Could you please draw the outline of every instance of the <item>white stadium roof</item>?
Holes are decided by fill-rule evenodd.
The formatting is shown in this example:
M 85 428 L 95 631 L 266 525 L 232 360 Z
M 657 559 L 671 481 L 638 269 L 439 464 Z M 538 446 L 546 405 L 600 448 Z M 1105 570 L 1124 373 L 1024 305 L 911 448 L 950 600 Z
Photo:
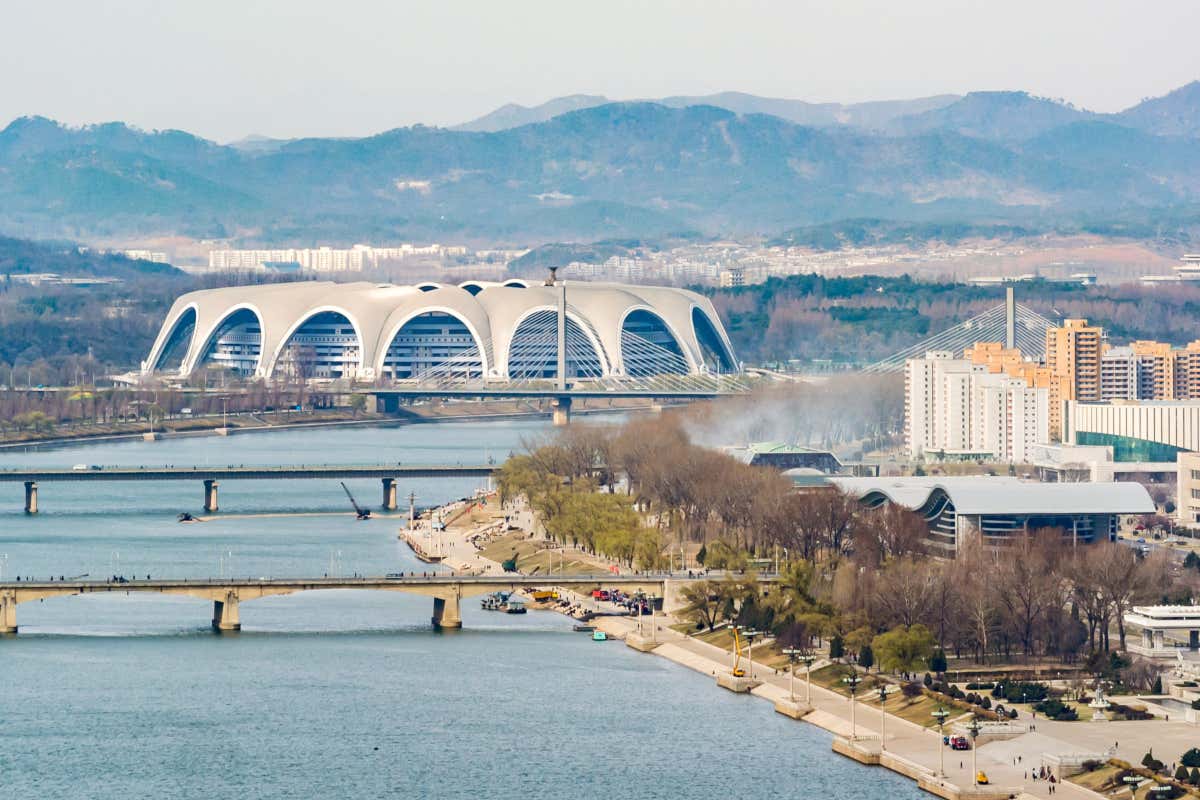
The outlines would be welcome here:
M 143 366 L 143 373 L 170 370 L 184 376 L 206 364 L 234 364 L 245 374 L 270 377 L 307 322 L 320 315 L 326 327 L 309 335 L 309 348 L 335 365 L 335 375 L 372 379 L 390 374 L 416 378 L 417 360 L 422 370 L 437 370 L 428 354 L 441 346 L 451 370 L 469 362 L 472 377 L 501 381 L 522 377 L 510 373 L 510 366 L 532 375 L 556 348 L 555 328 L 561 286 L 512 280 L 503 282 L 470 281 L 457 286 L 430 283 L 408 286 L 364 282 L 344 283 L 310 281 L 221 288 L 188 293 L 176 299 Z M 710 301 L 698 293 L 676 288 L 567 281 L 568 356 L 576 360 L 583 377 L 603 378 L 655 373 L 689 375 L 739 371 L 731 344 Z

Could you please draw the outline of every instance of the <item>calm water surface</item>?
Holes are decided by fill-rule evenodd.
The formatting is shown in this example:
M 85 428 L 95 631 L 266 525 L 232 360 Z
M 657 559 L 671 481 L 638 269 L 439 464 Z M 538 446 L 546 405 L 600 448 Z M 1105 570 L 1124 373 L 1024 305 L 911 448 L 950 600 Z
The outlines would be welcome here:
M 327 797 L 584 798 L 866 797 L 900 800 L 922 796 L 911 782 L 888 773 L 854 766 L 830 753 L 828 735 L 775 714 L 762 702 L 714 690 L 710 679 L 664 661 L 570 632 L 570 622 L 550 612 L 511 617 L 480 611 L 475 601 L 464 604 L 464 631 L 437 635 L 429 629 L 430 601 L 423 597 L 335 590 L 244 602 L 241 634 L 215 636 L 209 631 L 210 603 L 187 599 L 128 595 L 65 598 L 19 606 L 20 636 L 0 642 L 0 798 L 323 798 Z M 231 481 L 221 484 L 221 513 L 215 522 L 177 525 L 175 513 L 200 510 L 200 482 L 42 484 L 38 517 L 23 516 L 20 484 L 0 484 L 0 563 L 6 575 L 147 574 L 172 576 L 321 574 L 330 570 L 367 573 L 424 568 L 396 538 L 399 516 L 356 522 L 336 481 Z M 387 428 L 353 428 L 85 446 L 0 455 L 0 468 L 88 464 L 363 463 L 479 463 L 491 455 L 499 460 L 548 429 L 543 421 L 500 421 Z M 404 482 L 423 506 L 467 495 L 477 486 L 470 480 Z M 350 484 L 360 503 L 379 504 L 377 480 Z M 316 516 L 235 516 L 299 510 L 344 513 Z

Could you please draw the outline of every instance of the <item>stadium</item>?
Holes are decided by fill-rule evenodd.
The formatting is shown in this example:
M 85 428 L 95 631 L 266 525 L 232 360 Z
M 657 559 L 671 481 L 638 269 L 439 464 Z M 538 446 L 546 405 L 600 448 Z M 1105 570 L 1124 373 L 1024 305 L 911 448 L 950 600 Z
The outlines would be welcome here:
M 566 377 L 572 381 L 676 375 L 709 375 L 741 372 L 729 340 L 710 301 L 695 292 L 674 288 L 579 282 L 551 285 L 514 279 L 501 283 L 471 281 L 458 285 L 425 283 L 409 286 L 370 283 L 298 282 L 201 290 L 180 296 L 171 307 L 141 371 L 186 376 L 199 369 L 218 368 L 249 377 L 336 378 L 377 381 L 518 382 L 557 378 L 559 301 L 566 288 Z

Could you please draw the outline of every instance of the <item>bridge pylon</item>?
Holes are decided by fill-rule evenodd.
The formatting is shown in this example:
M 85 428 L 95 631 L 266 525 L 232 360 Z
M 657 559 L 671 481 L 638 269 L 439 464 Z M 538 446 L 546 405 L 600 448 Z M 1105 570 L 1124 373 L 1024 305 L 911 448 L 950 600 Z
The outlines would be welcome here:
M 462 625 L 460 606 L 460 593 L 461 589 L 456 587 L 454 594 L 445 597 L 435 596 L 434 601 L 432 623 L 434 628 L 439 630 L 452 629 L 460 629 Z
M 212 624 L 213 629 L 219 632 L 240 631 L 239 594 L 234 590 L 230 590 L 223 595 L 223 599 L 214 600 L 214 606 Z

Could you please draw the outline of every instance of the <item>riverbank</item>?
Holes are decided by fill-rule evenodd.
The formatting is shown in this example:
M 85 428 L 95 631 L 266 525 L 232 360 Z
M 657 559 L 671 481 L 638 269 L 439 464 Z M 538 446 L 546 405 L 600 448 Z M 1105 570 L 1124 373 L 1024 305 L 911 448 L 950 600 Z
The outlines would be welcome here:
M 181 439 L 211 436 L 356 426 L 394 427 L 432 423 L 532 419 L 552 416 L 552 410 L 537 408 L 525 401 L 456 401 L 452 404 L 435 404 L 407 407 L 399 414 L 353 414 L 347 411 L 306 413 L 286 412 L 282 414 L 264 413 L 231 415 L 227 418 L 213 417 L 171 419 L 161 424 L 153 433 L 154 439 Z M 56 430 L 56 435 L 34 436 L 0 442 L 0 451 L 70 446 L 82 444 L 145 440 L 150 432 L 144 423 L 114 424 L 88 426 L 65 436 Z M 641 402 L 605 401 L 606 405 L 590 407 L 583 405 L 572 409 L 572 416 L 582 416 L 651 411 L 655 405 Z
M 802 671 L 795 679 L 795 703 L 786 666 L 756 658 L 752 664 L 742 657 L 742 665 L 754 678 L 747 695 L 771 703 L 774 711 L 817 726 L 833 736 L 833 751 L 863 764 L 880 766 L 912 779 L 925 792 L 951 799 L 1050 798 L 1052 786 L 1055 797 L 1095 800 L 1103 796 L 1068 779 L 1074 765 L 1085 759 L 1121 758 L 1137 764 L 1145 751 L 1170 749 L 1163 757 L 1178 758 L 1174 750 L 1195 739 L 1195 726 L 1161 720 L 1094 723 L 1088 721 L 1056 722 L 1034 717 L 1028 709 L 1022 709 L 1015 723 L 981 736 L 976 752 L 954 751 L 944 745 L 924 700 L 906 701 L 895 686 L 882 710 L 876 696 L 865 692 L 852 702 L 847 696 L 815 682 L 808 688 Z M 731 677 L 732 655 L 727 648 L 684 633 L 690 627 L 666 613 L 645 620 L 620 616 L 601 616 L 590 621 L 597 629 L 639 651 L 661 657 L 713 678 L 714 688 L 740 683 Z M 499 566 L 491 559 L 512 550 L 511 540 L 474 534 L 469 529 L 448 535 L 464 547 L 473 540 L 479 545 L 455 565 L 464 569 L 493 569 Z M 599 610 L 592 598 L 558 589 L 571 607 L 546 607 L 561 612 Z M 536 523 L 526 507 L 508 508 L 508 518 L 532 529 Z M 969 715 L 956 715 L 945 726 L 946 735 L 965 735 Z M 978 770 L 988 774 L 988 786 L 973 787 L 976 758 Z M 1033 772 L 1044 767 L 1057 778 L 1054 783 L 1032 778 Z M 547 575 L 547 588 L 554 588 L 552 575 Z

